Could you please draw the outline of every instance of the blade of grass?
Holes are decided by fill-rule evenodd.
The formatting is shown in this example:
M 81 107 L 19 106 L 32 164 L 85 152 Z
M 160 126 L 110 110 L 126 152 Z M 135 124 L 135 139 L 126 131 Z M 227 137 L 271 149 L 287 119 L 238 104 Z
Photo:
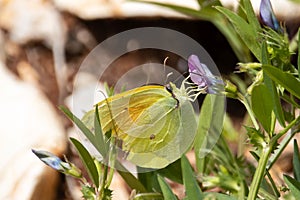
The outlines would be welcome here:
M 249 24 L 256 30 L 254 31 L 259 31 L 260 29 L 260 25 L 258 20 L 254 11 L 250 0 L 243 0 L 243 4 L 245 9 L 246 14 Z
M 271 98 L 272 98 L 271 94 L 267 88 L 264 84 L 259 84 L 261 85 L 258 85 L 253 88 L 251 97 L 252 109 L 256 117 L 267 132 L 270 133 L 273 129 L 272 124 L 275 125 L 272 121 L 272 114 L 273 106 Z
M 249 24 L 241 17 L 232 11 L 226 8 L 220 6 L 216 6 L 216 9 L 226 16 L 232 24 L 234 27 L 236 31 L 243 40 L 244 42 L 251 51 L 260 62 L 261 59 L 261 54 L 260 45 L 258 42 L 258 32 Z
M 298 76 L 300 79 L 300 27 L 298 30 L 298 58 L 297 62 L 298 68 Z
M 195 177 L 194 171 L 193 171 L 191 166 L 188 160 L 184 154 L 183 157 L 181 159 L 181 164 L 183 176 L 183 182 L 185 187 L 186 197 L 187 199 L 191 200 L 198 199 L 202 199 L 203 197 L 202 191 L 201 190 Z
M 103 157 L 105 159 L 107 155 L 107 151 L 108 151 L 105 144 L 104 138 L 105 136 L 103 135 L 100 121 L 98 109 L 98 106 L 95 106 L 94 126 L 95 130 L 95 137 L 94 135 L 96 148 L 98 150 Z
M 285 127 L 285 122 L 284 115 L 280 101 L 278 92 L 276 88 L 274 83 L 268 75 L 264 72 L 263 74 L 264 80 L 264 82 L 270 92 L 272 96 L 271 100 L 273 101 L 274 111 L 275 115 L 278 120 L 278 121 L 282 127 Z M 262 64 L 270 64 L 270 60 L 268 56 L 268 52 L 266 42 L 263 42 L 262 45 Z M 275 126 L 275 119 L 272 125 L 271 124 L 272 129 L 272 133 Z
M 139 192 L 144 193 L 148 192 L 142 183 L 120 163 L 121 162 L 116 161 L 116 162 L 115 166 L 118 172 L 121 176 L 126 182 L 128 186 L 132 189 L 134 189 Z
M 293 75 L 283 71 L 273 66 L 269 65 L 263 65 L 263 69 L 273 81 L 281 85 L 282 86 L 292 94 L 298 98 L 300 98 L 300 89 L 299 84 L 300 86 L 300 81 L 296 79 Z
M 291 191 L 292 194 L 297 200 L 300 199 L 300 182 L 298 182 L 294 179 L 291 177 L 287 175 L 284 175 L 284 179 L 286 183 Z
M 98 144 L 96 142 L 94 134 L 86 127 L 84 123 L 71 112 L 68 108 L 61 106 L 60 105 L 60 109 L 70 120 L 76 124 L 76 125 L 82 132 L 93 145 L 100 153 L 101 151 L 102 150 L 98 149 Z
M 89 176 L 97 188 L 99 187 L 99 176 L 96 165 L 95 164 L 93 159 L 89 153 L 85 148 L 79 141 L 74 138 L 70 138 L 71 141 L 75 147 L 87 171 Z
M 158 170 L 158 174 L 169 179 L 178 183 L 183 184 L 182 178 L 181 161 L 179 158 L 178 160 L 172 163 L 166 167 Z
M 170 187 L 166 182 L 163 177 L 158 174 L 157 176 L 158 182 L 161 188 L 161 190 L 163 194 L 164 199 L 171 200 L 177 200 L 176 196 L 175 196 Z
M 297 181 L 300 182 L 300 158 L 299 149 L 296 138 L 294 141 L 294 149 L 293 160 L 293 164 L 294 176 Z

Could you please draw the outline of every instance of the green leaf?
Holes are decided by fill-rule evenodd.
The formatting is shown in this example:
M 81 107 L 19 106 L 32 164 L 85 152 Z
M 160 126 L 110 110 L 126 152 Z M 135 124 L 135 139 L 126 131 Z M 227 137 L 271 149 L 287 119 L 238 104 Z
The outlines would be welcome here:
M 89 153 L 86 149 L 79 141 L 74 138 L 70 138 L 71 141 L 75 147 L 86 169 L 88 173 L 90 178 L 98 189 L 99 186 L 99 175 L 95 164 L 93 159 Z
M 195 177 L 194 171 L 193 171 L 191 166 L 188 160 L 185 155 L 181 158 L 181 164 L 183 176 L 183 181 L 185 188 L 186 198 L 190 200 L 198 199 L 202 199 L 203 197 L 202 192 Z
M 166 182 L 162 176 L 158 175 L 157 176 L 157 177 L 159 184 L 161 188 L 161 190 L 163 194 L 164 199 L 171 200 L 177 200 L 176 196 L 175 195 L 172 191 L 170 187 Z
M 294 141 L 294 149 L 293 160 L 293 164 L 294 176 L 296 180 L 300 182 L 300 158 L 299 149 L 296 138 Z
M 283 71 L 273 66 L 267 65 L 263 65 L 263 69 L 272 80 L 278 84 L 282 86 L 292 94 L 298 98 L 300 98 L 300 81 L 297 79 L 291 74 Z
M 132 199 L 133 200 L 164 200 L 163 196 L 159 193 L 138 193 L 140 194 L 136 194 Z
M 151 191 L 160 192 L 160 189 L 157 178 L 157 172 L 155 171 L 147 171 L 145 172 L 145 168 L 142 168 L 137 166 L 138 180 L 146 187 L 147 191 Z M 147 167 L 146 169 L 147 170 Z
M 95 188 L 88 185 L 82 185 L 81 187 L 81 191 L 83 195 L 83 198 L 86 200 L 94 200 L 96 197 Z
M 139 192 L 143 192 L 143 193 L 147 192 L 147 191 L 143 184 L 132 174 L 117 160 L 115 166 L 118 172 L 125 181 L 127 184 L 131 189 L 134 189 Z
M 284 180 L 288 186 L 291 191 L 292 195 L 296 198 L 294 199 L 300 199 L 300 182 L 297 181 L 291 177 L 287 175 L 284 175 Z
M 181 161 L 179 158 L 178 160 L 172 163 L 166 167 L 158 170 L 157 171 L 158 174 L 171 180 L 178 183 L 183 184 L 182 176 Z
M 250 142 L 254 147 L 258 148 L 258 149 L 260 152 L 265 145 L 265 140 L 263 135 L 260 131 L 255 129 L 256 128 L 250 127 L 245 126 L 246 131 L 247 129 L 247 134 L 249 138 Z
M 258 40 L 258 31 L 249 24 L 241 17 L 232 11 L 226 8 L 218 6 L 216 6 L 217 11 L 218 10 L 226 16 L 233 25 L 236 31 L 250 50 L 260 62 L 261 59 L 261 53 L 260 46 Z
M 297 65 L 298 69 L 298 76 L 300 79 L 300 52 L 299 54 L 300 50 L 300 27 L 298 30 L 298 58 L 297 63 L 298 67 Z
M 278 121 L 282 127 L 285 127 L 285 120 L 284 113 L 282 107 L 277 89 L 274 83 L 269 76 L 265 73 L 264 74 L 264 81 L 266 86 L 270 92 L 272 97 L 271 98 L 272 102 L 273 100 L 274 109 L 274 113 Z
M 267 88 L 264 84 L 262 84 L 255 86 L 253 89 L 251 97 L 252 107 L 254 113 L 256 117 L 262 125 L 267 132 L 269 133 L 271 129 L 272 114 L 273 106 L 272 96 Z
M 254 30 L 259 31 L 260 29 L 260 24 L 254 11 L 250 0 L 243 0 L 243 4 L 245 9 L 246 15 L 249 23 Z
M 202 174 L 205 170 L 205 156 L 213 147 L 218 140 L 222 131 L 223 127 L 223 122 L 225 114 L 225 102 L 224 96 L 220 95 L 212 95 L 208 94 L 205 98 L 203 103 L 201 107 L 201 111 L 199 117 L 197 133 L 195 139 L 194 146 L 196 163 L 197 171 Z
M 237 198 L 233 196 L 226 195 L 221 193 L 213 192 L 207 192 L 203 193 L 204 195 L 204 200 L 210 200 L 214 199 L 219 200 L 236 200 Z
M 72 121 L 76 124 L 76 125 L 82 132 L 93 145 L 99 152 L 101 152 L 97 143 L 96 142 L 94 134 L 89 130 L 83 122 L 79 119 L 68 109 L 66 107 L 60 106 L 60 110 Z
M 95 106 L 94 124 L 95 132 L 95 142 L 96 148 L 103 157 L 105 159 L 107 155 L 107 151 L 106 145 L 104 139 L 105 136 L 103 135 L 100 121 L 98 109 L 98 106 Z
M 264 72 L 263 74 L 264 80 L 264 82 L 271 94 L 274 107 L 274 111 L 275 115 L 278 120 L 278 121 L 282 127 L 285 127 L 285 120 L 284 115 L 280 101 L 278 92 L 276 88 L 274 83 L 268 75 Z M 268 56 L 268 54 L 266 42 L 263 42 L 262 45 L 262 64 L 265 65 L 270 64 L 270 60 Z M 272 126 L 272 130 L 273 129 L 275 125 L 275 122 Z

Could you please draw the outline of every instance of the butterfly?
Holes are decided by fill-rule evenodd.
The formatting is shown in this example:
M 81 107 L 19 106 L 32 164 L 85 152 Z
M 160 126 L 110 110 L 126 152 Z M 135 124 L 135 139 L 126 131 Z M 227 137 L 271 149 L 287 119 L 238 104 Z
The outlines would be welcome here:
M 196 134 L 197 124 L 193 107 L 191 103 L 194 99 L 195 94 L 189 92 L 189 88 L 185 87 L 186 80 L 184 80 L 180 88 L 177 88 L 175 84 L 171 82 L 165 86 L 159 85 L 148 85 L 140 87 L 114 95 L 96 104 L 98 108 L 101 126 L 104 133 L 111 131 L 111 135 L 122 141 L 121 148 L 127 155 L 126 159 L 140 167 L 149 168 L 163 168 L 181 157 L 191 146 Z M 94 116 L 94 110 L 85 114 L 82 120 L 89 128 L 93 127 L 92 120 Z M 198 94 L 204 92 L 204 90 L 197 89 Z
M 224 87 L 224 83 L 222 79 L 212 74 L 211 72 L 205 64 L 200 62 L 199 58 L 195 55 L 191 55 L 188 59 L 188 64 L 190 77 L 194 84 L 196 84 L 200 89 L 205 88 L 206 88 L 208 94 L 216 94 L 222 91 Z

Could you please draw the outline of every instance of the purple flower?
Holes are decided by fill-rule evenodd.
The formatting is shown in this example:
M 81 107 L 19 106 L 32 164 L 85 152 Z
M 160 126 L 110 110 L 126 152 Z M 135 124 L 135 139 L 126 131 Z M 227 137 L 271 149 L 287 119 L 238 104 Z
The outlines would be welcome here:
M 191 55 L 188 59 L 188 64 L 190 76 L 191 80 L 200 88 L 207 88 L 207 92 L 211 94 L 216 94 L 224 90 L 224 82 L 220 78 L 213 75 L 206 65 L 200 62 L 199 58 L 195 55 Z
M 260 17 L 263 23 L 267 26 L 268 26 L 274 30 L 280 32 L 282 32 L 282 30 L 280 26 L 278 21 L 275 16 L 274 13 L 270 0 L 261 0 L 259 12 L 260 13 Z

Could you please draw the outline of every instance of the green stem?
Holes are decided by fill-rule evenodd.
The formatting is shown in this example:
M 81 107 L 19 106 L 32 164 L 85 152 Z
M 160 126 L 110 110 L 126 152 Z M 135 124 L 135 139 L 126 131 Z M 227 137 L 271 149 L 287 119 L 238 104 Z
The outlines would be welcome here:
M 115 147 L 116 146 L 115 142 L 115 138 L 113 138 L 111 142 L 111 144 L 115 144 L 111 146 L 111 150 L 109 154 L 109 161 L 110 169 L 106 183 L 106 187 L 109 187 L 112 181 L 114 173 L 115 166 L 117 155 L 117 153 Z
M 247 200 L 255 200 L 259 189 L 260 185 L 265 173 L 266 169 L 267 162 L 272 150 L 272 146 L 271 148 L 268 144 L 267 146 L 263 148 L 262 154 L 259 160 L 258 164 L 257 169 L 255 172 L 250 188 L 249 194 Z
M 293 130 L 293 128 L 292 127 L 298 124 L 300 119 L 300 117 L 299 117 L 295 119 L 278 134 L 271 140 L 270 144 L 269 144 L 263 148 L 262 155 L 259 160 L 258 164 L 257 169 L 255 172 L 253 180 L 250 187 L 249 195 L 247 199 L 249 200 L 253 200 L 255 199 L 259 189 L 261 181 L 264 176 L 267 167 L 269 170 L 272 165 L 267 166 L 269 158 L 270 155 L 273 149 L 274 145 L 276 145 L 279 138 L 283 135 L 289 130 L 292 129 L 291 131 L 291 135 L 288 136 L 288 140 L 284 143 L 284 147 L 292 137 L 298 130 L 299 129 Z M 280 153 L 275 153 L 276 157 L 272 159 L 270 160 L 272 160 L 271 164 L 273 164 L 278 157 L 279 157 Z M 279 148 L 283 150 L 285 148 Z
M 108 166 L 105 164 L 103 164 L 104 169 L 103 172 L 101 187 L 100 191 L 99 192 L 99 199 L 103 199 L 104 196 L 102 195 L 104 195 L 105 185 L 107 177 L 108 171 Z
M 239 93 L 238 92 L 238 96 L 241 103 L 243 103 L 248 113 L 253 124 L 256 130 L 257 129 L 258 131 L 259 127 L 259 126 L 255 118 L 255 116 L 247 100 L 244 96 Z
M 290 130 L 290 131 L 280 143 L 279 147 L 276 149 L 274 154 L 270 157 L 269 162 L 267 167 L 269 170 L 276 161 L 283 151 L 290 141 L 299 130 L 297 128 L 295 129 L 292 128 L 300 123 L 300 117 L 298 117 L 295 119 L 287 126 L 274 137 L 271 141 L 273 145 L 277 145 L 276 144 L 280 138 L 284 135 Z

